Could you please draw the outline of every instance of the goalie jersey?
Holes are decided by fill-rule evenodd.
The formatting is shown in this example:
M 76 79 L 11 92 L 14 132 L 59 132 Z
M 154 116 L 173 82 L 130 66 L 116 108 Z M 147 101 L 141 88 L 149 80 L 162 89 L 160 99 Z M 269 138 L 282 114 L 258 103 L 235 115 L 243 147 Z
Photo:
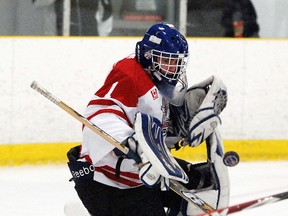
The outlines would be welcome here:
M 146 113 L 162 121 L 162 127 L 164 135 L 168 127 L 168 104 L 163 98 L 146 71 L 144 71 L 143 67 L 137 62 L 135 58 L 131 56 L 121 60 L 114 65 L 103 85 L 94 95 L 88 104 L 84 116 L 89 120 L 120 142 L 121 142 L 134 133 L 133 125 L 136 112 Z M 83 136 L 81 152 L 81 158 L 93 164 L 95 168 L 94 177 L 95 181 L 111 186 L 123 189 L 144 185 L 138 176 L 138 168 L 133 165 L 136 161 L 129 159 L 119 160 L 114 151 L 114 146 L 92 131 L 83 125 Z

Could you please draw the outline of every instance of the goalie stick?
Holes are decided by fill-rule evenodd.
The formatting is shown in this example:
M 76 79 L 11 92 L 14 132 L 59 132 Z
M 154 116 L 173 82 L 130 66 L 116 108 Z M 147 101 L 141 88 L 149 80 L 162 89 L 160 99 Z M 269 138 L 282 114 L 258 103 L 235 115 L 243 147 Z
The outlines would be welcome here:
M 225 215 L 233 214 L 234 213 L 244 210 L 250 209 L 264 205 L 274 203 L 283 200 L 288 199 L 288 191 L 287 191 L 285 192 L 284 192 L 272 195 L 257 199 L 249 201 L 235 205 L 225 208 L 221 209 L 206 213 L 199 214 L 196 216 L 214 216 L 221 215 L 221 213 L 225 213 Z
M 35 81 L 33 81 L 30 87 L 38 92 L 69 114 L 75 118 L 94 132 L 103 138 L 118 149 L 128 156 L 134 154 L 130 149 L 123 145 L 107 133 L 87 119 L 72 108 L 56 97 L 47 90 L 41 86 Z M 169 182 L 169 188 L 191 204 L 195 205 L 205 212 L 210 212 L 216 210 L 203 200 L 178 182 L 170 179 Z

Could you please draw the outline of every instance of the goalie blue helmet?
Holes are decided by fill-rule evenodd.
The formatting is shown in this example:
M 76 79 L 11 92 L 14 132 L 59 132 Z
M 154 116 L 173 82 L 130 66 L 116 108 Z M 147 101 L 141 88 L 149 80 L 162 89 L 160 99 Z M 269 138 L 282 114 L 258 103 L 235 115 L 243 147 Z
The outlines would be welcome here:
M 136 59 L 151 76 L 155 84 L 163 96 L 165 98 L 171 103 L 177 106 L 182 105 L 187 88 L 186 70 L 188 61 L 188 44 L 185 38 L 173 25 L 165 23 L 157 23 L 148 29 L 143 38 L 143 39 L 136 44 Z

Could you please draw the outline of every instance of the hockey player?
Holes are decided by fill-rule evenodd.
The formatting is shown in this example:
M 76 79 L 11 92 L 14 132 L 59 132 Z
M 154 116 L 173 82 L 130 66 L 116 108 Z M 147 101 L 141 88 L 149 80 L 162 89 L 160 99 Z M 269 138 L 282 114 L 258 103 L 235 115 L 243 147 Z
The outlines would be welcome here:
M 83 138 L 81 147 L 72 148 L 67 154 L 69 159 L 68 165 L 72 174 L 78 196 L 91 215 L 158 215 L 196 214 L 202 212 L 198 209 L 183 201 L 181 197 L 166 188 L 169 178 L 181 181 L 189 189 L 203 190 L 199 195 L 208 200 L 215 208 L 228 206 L 229 188 L 227 172 L 220 161 L 223 154 L 223 146 L 219 134 L 215 128 L 220 122 L 219 114 L 225 106 L 225 94 L 221 91 L 225 86 L 216 78 L 212 77 L 187 90 L 186 69 L 188 61 L 188 44 L 184 36 L 172 25 L 165 23 L 158 23 L 151 26 L 144 35 L 143 39 L 136 44 L 135 55 L 123 59 L 116 63 L 108 75 L 103 85 L 93 96 L 86 109 L 84 116 L 111 136 L 129 148 L 134 154 L 125 155 L 104 139 L 87 128 L 83 126 Z M 160 150 L 150 151 L 153 147 L 152 143 L 158 146 L 167 141 L 168 148 L 173 148 L 183 145 L 197 146 L 207 139 L 208 155 L 208 162 L 194 165 L 179 159 L 164 158 L 170 154 L 167 147 Z M 178 176 L 164 173 L 167 168 L 166 163 L 172 161 L 173 171 L 180 171 Z M 158 138 L 149 143 L 149 139 L 155 139 L 154 134 Z M 203 102 L 198 104 L 200 98 Z M 163 210 L 168 209 L 167 213 Z

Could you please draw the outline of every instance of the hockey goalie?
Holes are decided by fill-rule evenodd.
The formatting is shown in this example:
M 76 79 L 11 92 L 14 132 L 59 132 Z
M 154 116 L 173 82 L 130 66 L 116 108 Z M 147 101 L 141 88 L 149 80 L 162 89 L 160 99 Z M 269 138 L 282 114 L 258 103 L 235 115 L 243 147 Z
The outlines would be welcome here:
M 182 106 L 177 106 L 170 104 L 170 127 L 164 142 L 160 121 L 148 115 L 138 113 L 135 122 L 135 132 L 134 136 L 126 140 L 126 145 L 130 146 L 134 151 L 139 152 L 139 161 L 142 161 L 142 167 L 140 168 L 139 177 L 146 187 L 153 188 L 160 183 L 161 187 L 161 200 L 166 208 L 166 215 L 196 215 L 204 212 L 199 207 L 186 201 L 169 190 L 169 179 L 173 179 L 182 182 L 183 185 L 205 201 L 215 209 L 219 209 L 227 207 L 229 203 L 229 192 L 230 188 L 227 167 L 223 164 L 224 146 L 217 126 L 222 123 L 219 115 L 226 106 L 227 98 L 227 93 L 226 88 L 222 81 L 215 76 L 211 76 L 207 80 L 195 85 L 188 89 Z M 186 146 L 195 147 L 201 144 L 207 146 L 207 162 L 197 163 L 193 164 L 177 158 L 173 158 L 170 152 L 171 149 L 178 149 Z M 79 170 L 86 171 L 89 175 L 83 175 L 81 181 L 85 180 L 94 170 L 93 166 L 89 165 L 85 168 L 81 162 L 80 168 L 73 163 L 73 155 L 78 158 L 80 148 L 78 147 L 73 149 L 67 154 L 70 159 L 69 165 L 74 179 L 79 182 L 78 178 L 75 174 Z M 135 140 L 137 136 L 137 145 L 135 145 Z
M 203 208 L 199 205 L 184 201 L 183 194 L 174 192 L 180 192 L 179 188 L 184 186 L 191 195 L 195 194 L 204 200 L 213 209 L 227 207 L 229 199 L 229 180 L 227 170 L 222 161 L 224 150 L 223 144 L 217 127 L 221 123 L 220 114 L 227 104 L 227 91 L 225 86 L 219 78 L 212 76 L 188 89 L 186 74 L 188 59 L 188 44 L 185 38 L 173 25 L 165 23 L 157 23 L 147 30 L 142 40 L 136 43 L 135 56 L 130 56 L 123 59 L 114 64 L 105 81 L 92 97 L 84 113 L 84 117 L 100 128 L 129 151 L 121 151 L 104 138 L 83 125 L 83 139 L 80 147 L 72 148 L 68 153 L 68 165 L 75 183 L 75 189 L 81 201 L 91 215 L 115 216 L 126 215 L 132 216 L 163 215 L 196 215 L 203 212 Z M 172 156 L 170 149 L 196 147 L 200 145 L 207 145 L 207 161 L 195 164 Z M 173 188 L 170 182 L 177 182 L 178 186 Z

